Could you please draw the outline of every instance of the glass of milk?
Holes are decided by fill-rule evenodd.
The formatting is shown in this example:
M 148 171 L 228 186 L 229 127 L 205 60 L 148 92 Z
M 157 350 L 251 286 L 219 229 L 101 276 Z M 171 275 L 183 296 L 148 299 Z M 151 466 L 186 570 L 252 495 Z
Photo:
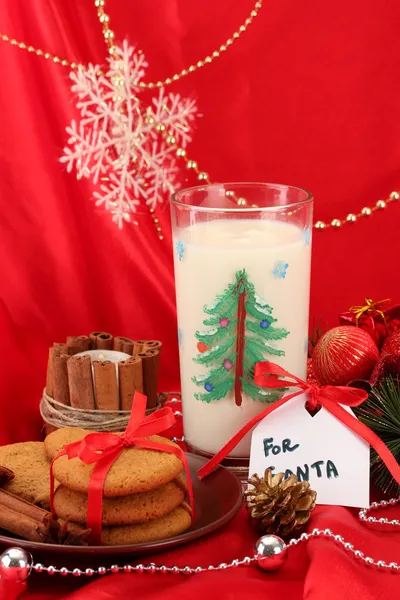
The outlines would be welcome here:
M 308 330 L 313 199 L 311 194 L 299 188 L 285 185 L 250 183 L 246 184 L 215 184 L 178 191 L 171 200 L 181 382 L 185 439 L 192 450 L 209 457 L 214 454 L 250 419 L 283 393 L 260 388 L 253 381 L 254 364 L 261 361 L 275 362 L 305 380 L 307 371 Z M 250 433 L 234 449 L 228 460 L 247 463 L 250 450 Z

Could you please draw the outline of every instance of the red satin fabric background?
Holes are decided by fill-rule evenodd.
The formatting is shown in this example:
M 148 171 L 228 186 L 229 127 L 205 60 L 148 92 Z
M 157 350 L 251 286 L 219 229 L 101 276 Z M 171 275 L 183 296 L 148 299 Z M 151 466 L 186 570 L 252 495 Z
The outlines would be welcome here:
M 164 342 L 162 388 L 169 391 L 179 386 L 175 306 L 168 207 L 158 214 L 166 239 L 160 243 L 148 213 L 138 216 L 139 225 L 118 230 L 106 213 L 94 206 L 90 182 L 78 182 L 57 162 L 66 140 L 65 127 L 76 114 L 65 68 L 1 42 L 0 139 L 0 251 L 2 270 L 0 289 L 0 327 L 3 348 L 0 377 L 1 420 L 0 444 L 39 438 L 42 429 L 37 407 L 44 383 L 48 346 L 69 336 L 100 329 L 132 337 L 160 338 Z M 258 18 L 238 42 L 219 60 L 175 84 L 171 90 L 196 97 L 201 114 L 189 153 L 215 181 L 239 180 L 284 182 L 301 186 L 315 193 L 315 219 L 329 220 L 357 211 L 400 187 L 400 56 L 397 46 L 400 6 L 397 0 L 366 1 L 267 0 Z M 394 598 L 400 589 L 399 578 L 367 571 L 328 542 L 320 540 L 293 551 L 284 572 L 273 577 L 248 569 L 202 575 L 191 579 L 141 576 L 112 576 L 68 596 L 79 600 L 137 596 L 141 598 L 218 596 L 224 598 L 264 595 L 270 598 Z M 399 206 L 393 206 L 353 225 L 314 234 L 311 316 L 336 325 L 338 313 L 367 296 L 399 300 L 400 284 L 396 276 Z M 108 0 L 107 7 L 118 41 L 126 37 L 143 49 L 150 64 L 146 80 L 168 77 L 214 50 L 245 20 L 253 0 L 204 0 L 198 3 L 181 0 Z M 92 0 L 4 0 L 0 4 L 0 30 L 23 41 L 74 61 L 104 63 L 105 48 Z M 243 514 L 221 534 L 156 560 L 181 564 L 216 563 L 250 552 L 254 537 Z M 311 525 L 331 528 L 365 550 L 384 559 L 400 559 L 400 540 L 394 535 L 366 531 L 346 509 L 320 507 Z M 69 583 L 60 580 L 45 592 L 43 576 L 29 598 L 65 598 Z

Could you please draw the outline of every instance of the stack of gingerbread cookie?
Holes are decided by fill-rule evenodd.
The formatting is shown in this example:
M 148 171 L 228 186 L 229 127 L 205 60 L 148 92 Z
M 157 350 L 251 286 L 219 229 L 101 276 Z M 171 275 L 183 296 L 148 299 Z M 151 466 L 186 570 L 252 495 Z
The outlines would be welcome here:
M 182 473 L 183 464 L 174 454 L 132 447 L 124 449 L 111 467 L 105 479 L 103 491 L 102 538 L 105 545 L 139 544 L 172 537 L 189 529 L 191 525 L 191 510 L 185 501 L 187 490 L 185 478 Z M 89 479 L 95 465 L 87 465 L 78 458 L 68 459 L 65 455 L 59 457 L 54 464 L 54 475 L 57 481 L 61 483 L 54 496 L 54 508 L 57 516 L 61 519 L 80 524 L 86 524 L 87 515 Z M 65 428 L 52 433 L 45 439 L 45 449 L 50 460 L 66 445 L 81 440 L 90 432 L 82 429 L 74 428 Z M 159 436 L 151 436 L 152 440 L 175 445 L 171 441 Z

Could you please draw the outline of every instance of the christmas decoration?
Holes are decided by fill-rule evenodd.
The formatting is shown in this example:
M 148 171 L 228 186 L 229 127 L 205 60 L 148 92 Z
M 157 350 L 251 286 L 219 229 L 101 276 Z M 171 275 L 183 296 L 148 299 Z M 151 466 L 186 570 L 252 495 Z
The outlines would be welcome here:
M 384 342 L 380 358 L 370 378 L 370 384 L 375 385 L 380 381 L 384 379 L 388 376 L 398 377 L 400 374 L 400 331 L 395 331 Z
M 313 371 L 312 358 L 308 358 L 307 361 L 307 382 L 314 385 L 319 385 L 314 375 Z
M 275 279 L 284 279 L 286 276 L 286 272 L 289 266 L 289 264 L 283 261 L 278 261 L 275 266 L 273 272 Z
M 310 329 L 309 336 L 307 340 L 307 346 L 308 358 L 312 358 L 313 351 L 319 340 L 322 336 L 328 329 L 327 326 L 323 326 L 320 319 L 315 326 L 315 321 L 313 321 L 313 325 Z
M 313 528 L 309 533 L 304 533 L 298 538 L 293 538 L 286 543 L 278 536 L 264 535 L 255 542 L 254 554 L 240 558 L 236 558 L 227 563 L 203 566 L 183 566 L 150 563 L 122 564 L 114 564 L 109 567 L 101 566 L 83 569 L 69 565 L 61 567 L 34 562 L 33 557 L 23 549 L 16 547 L 6 549 L 0 557 L 0 578 L 5 581 L 12 582 L 25 581 L 31 572 L 39 574 L 70 576 L 76 577 L 81 576 L 92 577 L 97 574 L 103 576 L 108 573 L 143 573 L 180 574 L 184 576 L 237 568 L 256 564 L 262 570 L 267 572 L 279 569 L 284 563 L 290 548 L 318 538 L 335 544 L 349 555 L 363 565 L 376 568 L 381 572 L 400 574 L 400 564 L 387 558 L 383 560 L 367 556 L 350 542 L 328 528 L 322 529 Z M 367 514 L 378 509 L 392 508 L 400 502 L 398 498 L 390 499 L 372 503 L 370 507 L 359 511 L 359 520 L 369 526 L 374 525 L 399 528 L 399 521 L 395 519 L 376 518 Z
M 368 399 L 364 404 L 355 409 L 356 414 L 360 420 L 379 436 L 390 450 L 398 462 L 400 462 L 400 382 L 389 377 L 381 382 L 378 386 L 371 389 Z M 371 474 L 373 482 L 386 493 L 394 494 L 397 497 L 400 493 L 400 486 L 394 479 L 377 453 L 371 448 Z
M 316 492 L 310 489 L 309 481 L 298 481 L 297 477 L 293 474 L 284 480 L 284 473 L 273 475 L 271 469 L 266 469 L 263 477 L 254 474 L 249 480 L 249 485 L 254 486 L 244 492 L 247 500 L 247 508 L 251 511 L 251 516 L 257 523 L 260 529 L 269 534 L 277 534 L 285 536 L 301 529 L 308 521 L 316 502 Z
M 339 321 L 341 325 L 351 325 L 359 327 L 369 333 L 380 349 L 386 338 L 400 327 L 400 305 L 385 306 L 391 301 L 387 299 L 376 302 L 369 298 L 365 298 L 365 305 L 353 306 L 346 312 L 339 314 Z
M 176 246 L 176 251 L 179 261 L 182 261 L 184 254 L 185 248 L 183 242 L 179 241 L 177 241 Z
M 321 337 L 313 352 L 313 372 L 318 382 L 322 385 L 345 385 L 354 380 L 367 379 L 371 374 L 379 358 L 378 348 L 369 334 L 359 328 L 347 326 L 339 326 L 328 331 Z
M 72 90 L 78 99 L 77 107 L 81 115 L 79 123 L 73 120 L 67 130 L 70 137 L 61 160 L 66 166 L 68 173 L 75 167 L 78 178 L 90 178 L 96 187 L 94 197 L 98 206 L 102 205 L 112 216 L 112 220 L 121 228 L 124 222 L 128 222 L 142 200 L 152 209 L 161 202 L 165 191 L 172 192 L 178 184 L 175 142 L 184 149 L 191 139 L 191 127 L 196 111 L 195 101 L 188 99 L 183 99 L 177 94 L 166 94 L 162 86 L 150 106 L 144 106 L 140 98 L 141 84 L 147 64 L 143 54 L 137 52 L 125 41 L 122 47 L 115 46 L 115 51 L 108 60 L 109 66 L 106 74 L 102 74 L 99 67 L 91 64 L 86 68 L 79 66 L 76 71 L 71 71 Z
M 13 547 L 14 548 L 9 548 L 2 553 L 0 557 L 0 575 L 1 579 L 19 582 L 25 581 L 29 576 L 34 562 L 30 553 L 21 548 Z
M 261 570 L 272 572 L 278 570 L 284 563 L 287 557 L 287 546 L 283 540 L 279 537 L 274 535 L 265 535 L 258 539 L 255 545 L 257 563 Z
M 207 392 L 196 393 L 196 398 L 208 402 L 224 398 L 230 391 L 234 390 L 236 406 L 240 406 L 242 402 L 242 391 L 253 399 L 257 399 L 263 402 L 275 401 L 283 390 L 268 392 L 253 383 L 253 370 L 256 363 L 264 360 L 265 355 L 283 356 L 284 352 L 275 347 L 274 342 L 283 339 L 290 333 L 286 330 L 274 327 L 276 319 L 272 317 L 272 308 L 263 300 L 256 295 L 254 286 L 249 280 L 245 270 L 236 272 L 236 282 L 232 284 L 211 304 L 204 307 L 204 311 L 209 317 L 202 322 L 209 328 L 204 332 L 196 331 L 199 354 L 193 361 L 211 368 L 207 374 L 193 378 L 194 382 Z

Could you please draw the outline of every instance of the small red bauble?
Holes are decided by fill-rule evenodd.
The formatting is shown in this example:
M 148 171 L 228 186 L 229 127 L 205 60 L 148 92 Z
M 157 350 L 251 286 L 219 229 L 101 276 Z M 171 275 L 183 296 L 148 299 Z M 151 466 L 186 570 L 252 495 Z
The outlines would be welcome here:
M 198 342 L 197 344 L 197 348 L 200 353 L 201 353 L 205 352 L 208 348 L 206 344 L 203 342 Z
M 400 331 L 398 330 L 391 334 L 386 339 L 383 345 L 380 359 L 371 377 L 370 381 L 372 385 L 376 385 L 376 383 L 390 375 L 393 377 L 399 377 L 400 373 Z
M 382 348 L 382 354 L 390 354 L 399 357 L 400 355 L 400 331 L 396 331 L 390 335 L 385 341 Z
M 369 378 L 379 358 L 379 352 L 376 344 L 369 334 L 360 328 L 349 326 L 340 326 L 330 330 L 321 337 L 313 352 L 313 372 L 318 382 L 322 385 L 345 385 L 354 380 Z

